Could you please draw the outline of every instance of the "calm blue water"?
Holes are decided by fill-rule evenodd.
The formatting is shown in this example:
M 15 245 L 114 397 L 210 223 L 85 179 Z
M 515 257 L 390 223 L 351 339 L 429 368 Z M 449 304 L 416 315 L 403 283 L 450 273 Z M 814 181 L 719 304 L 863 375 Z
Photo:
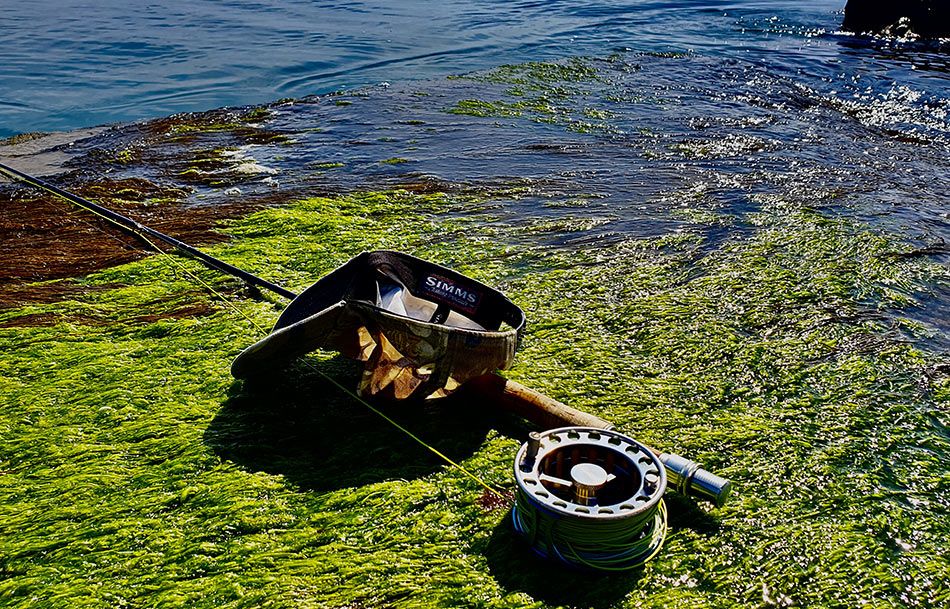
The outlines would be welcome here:
M 231 105 L 245 105 L 385 82 L 401 83 L 512 63 L 580 55 L 606 56 L 615 51 L 689 51 L 705 57 L 736 59 L 766 66 L 771 72 L 789 74 L 813 87 L 887 90 L 895 81 L 940 100 L 948 97 L 947 55 L 938 49 L 894 43 L 858 44 L 854 37 L 836 34 L 845 0 L 790 1 L 560 0 L 333 1 L 271 0 L 168 0 L 146 4 L 112 0 L 43 0 L 28 3 L 5 0 L 0 23 L 0 137 L 31 131 L 63 130 Z

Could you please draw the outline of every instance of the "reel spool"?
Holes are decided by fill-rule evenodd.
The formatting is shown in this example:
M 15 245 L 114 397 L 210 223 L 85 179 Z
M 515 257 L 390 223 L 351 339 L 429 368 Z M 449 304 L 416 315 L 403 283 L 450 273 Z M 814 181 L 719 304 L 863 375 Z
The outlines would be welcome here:
M 518 489 L 512 517 L 515 530 L 527 540 L 537 554 L 583 569 L 618 571 L 636 568 L 655 556 L 662 545 L 666 531 L 666 510 L 662 498 L 667 485 L 666 469 L 649 448 L 615 431 L 585 427 L 565 427 L 542 432 L 532 432 L 517 454 L 514 469 Z

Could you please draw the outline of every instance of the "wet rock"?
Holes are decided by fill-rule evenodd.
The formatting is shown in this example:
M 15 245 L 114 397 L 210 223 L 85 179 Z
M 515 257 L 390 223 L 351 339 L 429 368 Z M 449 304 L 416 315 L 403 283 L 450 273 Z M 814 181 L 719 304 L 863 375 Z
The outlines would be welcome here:
M 950 3 L 945 0 L 848 0 L 845 10 L 843 29 L 859 33 L 870 32 L 899 37 L 922 37 L 931 38 L 950 37 Z

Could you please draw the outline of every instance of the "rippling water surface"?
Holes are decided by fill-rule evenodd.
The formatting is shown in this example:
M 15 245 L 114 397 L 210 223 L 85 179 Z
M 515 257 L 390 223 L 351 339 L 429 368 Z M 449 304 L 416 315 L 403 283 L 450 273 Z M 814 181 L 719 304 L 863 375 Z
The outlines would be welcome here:
M 922 95 L 947 99 L 947 56 L 936 46 L 862 41 L 836 33 L 845 0 L 807 2 L 739 0 L 729 1 L 595 0 L 591 2 L 471 0 L 380 2 L 166 0 L 158 3 L 132 5 L 118 1 L 44 0 L 34 3 L 8 3 L 0 20 L 3 60 L 0 64 L 0 137 L 28 131 L 69 129 L 230 105 L 258 103 L 384 82 L 404 82 L 517 62 L 581 55 L 604 56 L 621 50 L 690 52 L 721 59 L 739 59 L 793 77 L 808 85 L 857 91 L 880 91 L 895 81 Z

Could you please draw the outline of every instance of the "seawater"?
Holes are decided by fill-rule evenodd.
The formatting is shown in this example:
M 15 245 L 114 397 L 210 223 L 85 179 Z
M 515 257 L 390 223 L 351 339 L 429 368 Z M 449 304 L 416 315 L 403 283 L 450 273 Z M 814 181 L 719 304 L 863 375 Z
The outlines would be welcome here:
M 885 92 L 896 85 L 906 87 L 924 103 L 945 104 L 948 97 L 948 58 L 941 46 L 866 40 L 838 33 L 845 0 L 821 0 L 810 2 L 735 0 L 731 2 L 650 0 L 631 1 L 495 0 L 399 1 L 191 0 L 133 3 L 110 0 L 42 0 L 38 2 L 5 2 L 0 18 L 0 138 L 30 131 L 66 130 L 231 105 L 253 104 L 381 83 L 421 80 L 513 63 L 584 55 L 601 57 L 617 52 L 688 52 L 715 59 L 747 62 L 813 87 L 848 94 Z

